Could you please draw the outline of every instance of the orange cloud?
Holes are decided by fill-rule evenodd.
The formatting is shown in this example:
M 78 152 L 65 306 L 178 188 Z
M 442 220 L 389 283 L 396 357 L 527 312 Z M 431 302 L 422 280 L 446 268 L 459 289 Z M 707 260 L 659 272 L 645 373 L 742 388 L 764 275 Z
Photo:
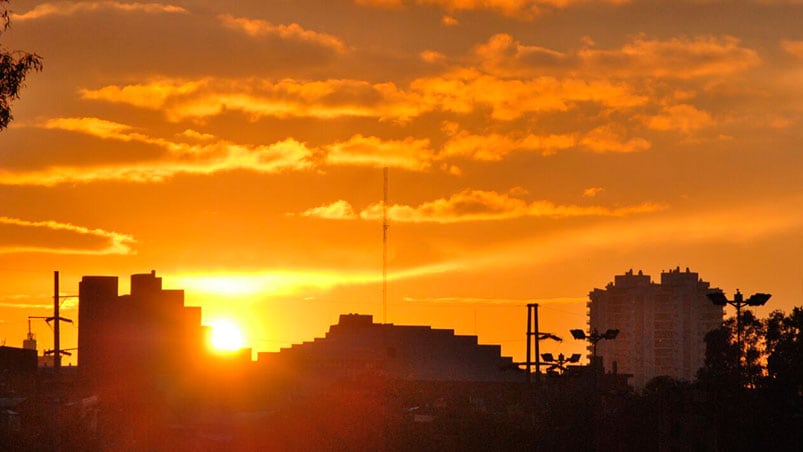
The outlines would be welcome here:
M 567 54 L 537 46 L 525 45 L 517 41 L 509 34 L 501 33 L 493 36 L 485 43 L 478 45 L 475 49 L 475 54 L 479 60 L 480 66 L 489 73 L 500 74 L 505 76 L 522 75 L 531 75 L 537 73 L 545 68 L 549 68 L 565 66 L 571 62 L 572 57 Z
M 521 136 L 507 135 L 495 133 L 486 135 L 473 134 L 466 131 L 447 131 L 453 135 L 444 145 L 440 154 L 439 158 L 461 157 L 479 161 L 500 161 L 513 152 L 537 152 L 543 155 L 550 155 L 563 150 L 579 147 L 598 153 L 611 152 L 635 152 L 649 149 L 651 145 L 646 139 L 638 137 L 627 139 L 622 132 L 612 125 L 598 127 L 586 133 L 538 135 L 532 134 Z
M 205 80 L 188 81 L 177 79 L 168 79 L 157 79 L 147 83 L 123 86 L 109 85 L 96 90 L 82 89 L 78 92 L 83 99 L 96 100 L 126 104 L 142 108 L 155 109 L 161 109 L 171 99 L 189 95 L 201 91 L 209 83 Z
M 310 82 L 287 79 L 275 82 L 252 78 L 236 80 L 209 78 L 194 81 L 161 79 L 145 83 L 125 86 L 111 85 L 94 90 L 81 90 L 82 98 L 121 103 L 162 111 L 173 121 L 214 116 L 233 111 L 243 113 L 255 119 L 262 117 L 308 117 L 324 119 L 343 117 L 373 117 L 403 120 L 422 114 L 422 106 L 414 94 L 404 92 L 391 83 L 370 83 L 365 81 L 336 79 Z
M 591 198 L 595 197 L 605 189 L 601 187 L 588 187 L 590 188 L 586 188 L 583 192 L 583 196 L 586 197 Z
M 608 108 L 631 108 L 645 104 L 648 98 L 638 94 L 627 84 L 598 80 L 546 77 L 516 80 L 501 78 L 468 68 L 456 68 L 441 75 L 414 79 L 406 90 L 391 82 L 377 83 L 347 79 L 308 81 L 286 79 L 274 82 L 261 79 L 228 79 L 206 78 L 193 81 L 162 78 L 139 84 L 105 86 L 98 89 L 84 89 L 79 92 L 84 99 L 100 100 L 162 111 L 172 121 L 210 117 L 229 112 L 240 112 L 254 119 L 265 117 L 289 118 L 298 117 L 329 119 L 344 117 L 367 117 L 405 121 L 431 111 L 441 111 L 463 114 L 489 108 L 492 119 L 510 121 L 529 113 L 569 110 L 582 102 L 596 103 Z
M 761 60 L 755 50 L 741 46 L 739 39 L 731 36 L 716 37 L 712 36 L 677 37 L 666 40 L 655 40 L 640 36 L 618 49 L 599 49 L 588 47 L 569 53 L 565 53 L 516 41 L 511 35 L 502 33 L 493 36 L 486 42 L 477 46 L 474 52 L 479 65 L 487 72 L 504 77 L 521 77 L 542 75 L 549 70 L 572 71 L 596 78 L 600 75 L 638 78 L 651 77 L 689 79 L 700 77 L 729 75 L 747 70 L 760 64 Z
M 568 110 L 580 102 L 593 102 L 609 108 L 631 108 L 646 103 L 647 97 L 635 94 L 629 86 L 600 80 L 588 81 L 574 78 L 560 79 L 553 77 L 540 77 L 532 79 L 514 80 L 504 79 L 482 73 L 473 69 L 455 69 L 444 75 L 417 79 L 411 83 L 411 90 L 419 94 L 422 99 L 430 108 L 457 113 L 469 113 L 480 107 L 490 108 L 492 119 L 507 121 L 517 119 L 527 113 Z
M 783 50 L 790 54 L 799 59 L 803 59 L 803 41 L 784 40 L 780 43 Z
M 313 151 L 304 144 L 291 138 L 267 145 L 242 145 L 186 129 L 173 140 L 151 136 L 138 132 L 132 126 L 95 118 L 55 118 L 43 122 L 40 127 L 47 129 L 68 131 L 105 139 L 127 142 L 136 142 L 160 147 L 166 151 L 164 158 L 156 161 L 148 161 L 100 166 L 66 167 L 50 167 L 44 170 L 23 172 L 0 171 L 0 185 L 41 185 L 48 186 L 68 182 L 90 182 L 100 180 L 122 180 L 134 182 L 162 181 L 177 174 L 209 174 L 236 169 L 244 169 L 264 173 L 276 173 L 294 170 L 303 170 L 312 167 Z
M 538 15 L 543 7 L 556 8 L 566 8 L 574 4 L 587 3 L 622 4 L 630 0 L 406 0 L 353 0 L 358 4 L 388 8 L 397 8 L 409 3 L 424 5 L 435 5 L 449 11 L 470 10 L 488 10 L 495 11 L 504 15 L 524 19 L 531 19 Z
M 444 15 L 441 20 L 442 25 L 449 27 L 454 26 L 456 26 L 460 24 L 459 20 L 452 16 L 448 15 Z
M 429 50 L 424 50 L 419 55 L 420 59 L 428 63 L 437 63 L 446 60 L 446 56 L 440 52 Z
M 299 214 L 302 216 L 312 217 L 330 220 L 353 220 L 361 218 L 354 210 L 353 206 L 345 200 L 339 200 L 329 204 L 308 209 Z M 292 212 L 287 215 L 294 215 Z
M 252 37 L 264 37 L 266 36 L 277 37 L 281 39 L 301 41 L 328 48 L 339 53 L 345 53 L 347 49 L 345 44 L 338 38 L 332 35 L 309 30 L 305 29 L 296 23 L 292 23 L 288 25 L 276 25 L 264 20 L 236 17 L 226 14 L 218 16 L 219 21 L 224 25 L 230 28 L 243 32 Z
M 404 223 L 437 223 L 444 224 L 468 222 L 505 220 L 526 217 L 537 217 L 560 218 L 587 216 L 622 216 L 653 212 L 665 209 L 665 205 L 653 203 L 643 203 L 639 205 L 613 208 L 596 206 L 557 205 L 548 201 L 536 201 L 529 203 L 510 194 L 501 194 L 494 191 L 466 190 L 445 198 L 441 198 L 415 206 L 401 205 L 391 205 L 387 207 L 388 218 L 393 222 Z M 350 205 L 343 200 L 330 205 L 304 211 L 304 216 L 315 216 L 332 219 L 354 219 L 354 212 Z M 359 214 L 360 219 L 373 221 L 383 217 L 382 203 L 376 203 L 365 208 Z
M 714 124 L 712 117 L 708 112 L 700 110 L 691 105 L 684 104 L 663 107 L 661 114 L 645 118 L 644 123 L 651 129 L 664 131 L 673 130 L 688 133 L 698 129 L 708 127 Z
M 36 6 L 28 12 L 20 14 L 12 14 L 11 17 L 13 21 L 21 21 L 34 20 L 49 16 L 69 16 L 77 13 L 103 11 L 139 12 L 152 14 L 161 13 L 187 13 L 187 10 L 179 6 L 157 3 L 125 3 L 114 1 L 80 1 L 76 2 L 42 3 Z
M 300 215 L 310 217 L 314 217 L 326 219 L 341 220 L 346 220 L 357 219 L 358 217 L 353 208 L 347 201 L 339 200 L 331 204 L 309 209 L 301 213 Z
M 11 234 L 4 234 L 5 239 L 0 240 L 0 254 L 17 253 L 40 253 L 63 254 L 98 255 L 125 255 L 134 253 L 130 245 L 135 242 L 133 236 L 100 229 L 94 229 L 50 220 L 44 221 L 32 221 L 4 216 L 0 216 L 0 224 L 27 231 L 23 236 L 28 237 L 33 235 L 32 231 L 40 231 L 51 232 L 54 236 L 49 242 L 63 242 L 64 246 L 17 243 L 3 243 Z M 94 247 L 78 248 L 73 246 L 77 242 L 81 242 L 80 238 L 89 238 L 93 242 L 101 243 L 101 248 Z M 63 233 L 57 237 L 56 233 Z
M 651 148 L 651 143 L 644 138 L 638 137 L 627 139 L 622 136 L 623 135 L 615 126 L 609 125 L 597 127 L 589 132 L 580 140 L 580 144 L 591 151 L 599 153 L 610 152 L 622 152 L 622 153 L 643 151 Z
M 466 131 L 461 131 L 445 142 L 440 157 L 465 157 L 481 161 L 499 161 L 514 151 L 532 151 L 547 155 L 576 146 L 578 140 L 572 135 L 563 134 L 541 135 L 528 134 L 518 139 L 507 135 L 498 134 L 480 135 L 472 134 Z
M 667 78 L 688 79 L 700 77 L 723 76 L 745 71 L 760 64 L 761 60 L 755 50 L 741 46 L 739 39 L 731 36 L 716 37 L 712 36 L 678 37 L 663 41 L 648 39 L 641 36 L 619 49 L 605 50 L 586 48 L 579 51 L 578 55 L 588 70 L 623 76 L 642 77 L 646 76 Z
M 326 146 L 327 153 L 326 162 L 332 165 L 351 165 L 375 167 L 393 167 L 416 171 L 422 171 L 429 168 L 433 153 L 429 146 L 429 139 L 416 139 L 409 137 L 403 140 L 385 140 L 375 137 L 366 137 L 358 134 L 345 141 Z

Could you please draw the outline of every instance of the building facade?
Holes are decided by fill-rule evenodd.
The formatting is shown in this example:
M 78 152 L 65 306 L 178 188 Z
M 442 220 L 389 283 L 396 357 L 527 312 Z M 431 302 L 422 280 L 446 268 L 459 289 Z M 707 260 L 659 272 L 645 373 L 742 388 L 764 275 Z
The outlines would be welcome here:
M 79 285 L 78 362 L 81 373 L 91 380 L 111 381 L 120 376 L 159 379 L 187 370 L 204 349 L 205 328 L 201 324 L 201 307 L 184 307 L 184 292 L 180 290 L 162 290 L 162 279 L 151 273 L 131 275 L 131 293 L 127 295 L 118 295 L 118 278 L 107 276 L 84 276 Z
M 697 273 L 678 268 L 666 272 L 662 272 L 660 284 L 654 283 L 649 276 L 640 271 L 636 274 L 631 270 L 622 275 L 616 275 L 613 282 L 608 284 L 605 289 L 594 289 L 589 295 L 590 330 L 603 332 L 609 329 L 616 329 L 620 331 L 615 340 L 601 340 L 597 346 L 597 354 L 604 359 L 607 366 L 616 366 L 618 372 L 632 374 L 634 387 L 641 389 L 653 377 L 664 375 L 683 380 L 693 380 L 704 362 L 705 348 L 704 337 L 707 332 L 722 325 L 723 307 L 714 305 L 705 296 L 711 289 L 709 283 L 702 280 Z
M 340 316 L 338 324 L 332 325 L 325 337 L 293 346 L 274 353 L 258 353 L 258 364 L 269 369 L 291 369 L 302 370 L 304 374 L 331 381 L 346 377 L 354 377 L 367 374 L 415 381 L 521 382 L 525 380 L 525 375 L 514 363 L 512 358 L 501 356 L 501 346 L 479 344 L 477 336 L 456 335 L 454 330 L 434 329 L 428 326 L 415 326 L 374 323 L 372 315 L 345 314 Z

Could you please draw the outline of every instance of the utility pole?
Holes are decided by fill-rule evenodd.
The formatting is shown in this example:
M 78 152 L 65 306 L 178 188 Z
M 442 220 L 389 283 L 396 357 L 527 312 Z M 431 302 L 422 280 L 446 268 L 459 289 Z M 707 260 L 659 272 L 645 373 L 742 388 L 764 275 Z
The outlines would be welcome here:
M 54 270 L 54 345 L 54 367 L 57 373 L 61 367 L 60 329 L 60 321 L 59 304 L 60 300 L 59 293 L 59 272 Z
M 60 341 L 60 323 L 63 321 L 72 323 L 71 319 L 64 318 L 60 316 L 60 299 L 65 298 L 71 298 L 74 296 L 61 296 L 59 293 L 59 271 L 54 271 L 54 293 L 53 297 L 54 303 L 54 310 L 53 317 L 47 317 L 46 322 L 54 321 L 53 331 L 54 329 L 54 348 L 52 352 L 54 355 L 54 368 L 57 374 L 60 370 L 61 366 L 61 354 L 69 354 L 68 352 L 61 350 Z
M 553 339 L 559 341 L 563 339 L 552 334 L 539 331 L 538 312 L 538 303 L 531 303 L 526 305 L 528 309 L 527 330 L 526 357 L 525 367 L 526 365 L 527 379 L 528 384 L 531 381 L 532 367 L 535 366 L 536 378 L 536 383 L 540 378 L 540 340 L 549 339 Z M 534 341 L 535 361 L 533 361 L 532 354 L 532 345 Z

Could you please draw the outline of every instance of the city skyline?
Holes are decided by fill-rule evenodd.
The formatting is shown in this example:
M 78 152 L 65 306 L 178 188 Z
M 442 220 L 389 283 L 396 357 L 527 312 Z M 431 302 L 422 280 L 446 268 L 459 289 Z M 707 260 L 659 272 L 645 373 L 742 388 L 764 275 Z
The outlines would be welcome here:
M 502 353 L 523 360 L 526 303 L 540 303 L 543 329 L 565 337 L 547 351 L 568 355 L 584 346 L 567 339 L 569 328 L 585 328 L 587 293 L 632 268 L 652 275 L 677 266 L 690 268 L 730 296 L 736 291 L 773 293 L 773 299 L 759 314 L 803 304 L 803 156 L 800 152 L 803 87 L 803 33 L 797 25 L 803 6 L 794 1 L 697 2 L 499 0 L 486 2 L 350 0 L 222 3 L 205 1 L 51 3 L 15 0 L 10 3 L 12 25 L 0 40 L 7 48 L 36 52 L 44 58 L 44 71 L 29 76 L 9 129 L 0 134 L 0 336 L 9 345 L 22 344 L 29 316 L 47 313 L 52 303 L 51 272 L 61 271 L 63 294 L 74 294 L 83 275 L 124 275 L 157 270 L 168 288 L 185 290 L 188 304 L 202 306 L 206 322 L 227 318 L 242 326 L 247 347 L 269 352 L 319 335 L 343 313 L 358 312 L 382 320 L 382 167 L 389 167 L 388 323 L 428 325 L 478 335 L 482 344 L 502 344 Z M 63 327 L 64 347 L 77 346 L 74 327 Z M 75 299 L 66 299 L 62 315 L 77 319 Z M 49 333 L 44 324 L 35 326 L 43 346 Z

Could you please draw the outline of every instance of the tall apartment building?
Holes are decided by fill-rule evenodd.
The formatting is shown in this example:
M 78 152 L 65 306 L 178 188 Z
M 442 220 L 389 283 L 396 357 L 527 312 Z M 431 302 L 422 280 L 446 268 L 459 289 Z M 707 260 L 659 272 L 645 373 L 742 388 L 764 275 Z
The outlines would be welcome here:
M 620 329 L 619 335 L 613 340 L 601 340 L 597 346 L 597 353 L 609 367 L 615 362 L 619 373 L 632 373 L 634 387 L 641 389 L 651 378 L 664 375 L 683 380 L 694 380 L 697 371 L 704 363 L 705 348 L 704 337 L 707 332 L 720 326 L 723 315 L 723 307 L 714 305 L 705 296 L 710 290 L 710 284 L 700 279 L 697 273 L 676 269 L 661 273 L 660 285 L 652 282 L 650 277 L 640 271 L 636 274 L 631 270 L 623 275 L 616 275 L 613 283 L 609 283 L 605 289 L 594 289 L 589 295 L 590 329 L 603 332 L 609 329 Z

